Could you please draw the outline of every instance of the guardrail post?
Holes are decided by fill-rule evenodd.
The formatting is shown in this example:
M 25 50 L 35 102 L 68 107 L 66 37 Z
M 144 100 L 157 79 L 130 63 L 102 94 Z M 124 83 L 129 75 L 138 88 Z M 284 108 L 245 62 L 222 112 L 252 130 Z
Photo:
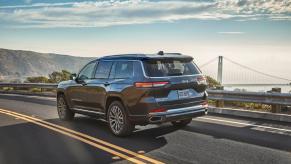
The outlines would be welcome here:
M 271 104 L 271 112 L 273 113 L 277 113 L 281 112 L 281 105 L 277 105 L 273 104 L 272 106 Z
M 283 106 L 276 104 L 272 104 L 271 107 L 271 112 L 273 113 L 277 113 L 281 112 L 281 107 Z M 276 93 L 281 93 L 281 88 L 272 88 L 271 92 Z

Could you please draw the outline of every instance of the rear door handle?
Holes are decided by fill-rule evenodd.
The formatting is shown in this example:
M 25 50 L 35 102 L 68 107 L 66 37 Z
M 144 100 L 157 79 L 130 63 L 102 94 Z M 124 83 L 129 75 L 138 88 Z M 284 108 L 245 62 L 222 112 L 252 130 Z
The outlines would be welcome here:
M 109 86 L 111 84 L 109 82 L 105 82 L 104 85 L 105 86 Z

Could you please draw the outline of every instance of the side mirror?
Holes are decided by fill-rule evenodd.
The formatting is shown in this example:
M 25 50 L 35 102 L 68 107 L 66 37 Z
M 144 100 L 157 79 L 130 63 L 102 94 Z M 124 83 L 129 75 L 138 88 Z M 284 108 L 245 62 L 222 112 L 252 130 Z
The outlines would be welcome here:
M 70 80 L 75 80 L 77 76 L 77 74 L 76 73 L 72 73 L 70 76 Z

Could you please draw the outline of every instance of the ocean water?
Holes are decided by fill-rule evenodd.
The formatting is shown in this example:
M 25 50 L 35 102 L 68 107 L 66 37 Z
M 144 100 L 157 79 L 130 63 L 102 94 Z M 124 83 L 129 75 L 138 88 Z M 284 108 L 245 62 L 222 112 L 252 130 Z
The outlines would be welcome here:
M 224 90 L 232 91 L 237 90 L 245 90 L 251 92 L 266 92 L 272 90 L 272 88 L 281 88 L 281 92 L 284 93 L 290 93 L 291 95 L 291 85 L 285 85 L 279 86 L 275 85 L 273 86 L 242 86 L 224 87 Z

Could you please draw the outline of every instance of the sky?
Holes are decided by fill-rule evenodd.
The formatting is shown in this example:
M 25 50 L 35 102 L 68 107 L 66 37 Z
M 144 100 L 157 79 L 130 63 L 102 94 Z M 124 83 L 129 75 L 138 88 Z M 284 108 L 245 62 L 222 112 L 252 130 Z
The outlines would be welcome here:
M 89 0 L 85 1 L 79 0 L 0 0 L 0 48 L 28 50 L 72 55 L 77 56 L 98 56 L 127 53 L 155 53 L 161 50 L 168 52 L 179 52 L 193 56 L 198 63 L 202 64 L 215 57 L 221 55 L 241 63 L 272 74 L 276 74 L 291 79 L 291 0 L 184 0 L 180 1 L 174 0 L 123 0 L 95 1 Z

